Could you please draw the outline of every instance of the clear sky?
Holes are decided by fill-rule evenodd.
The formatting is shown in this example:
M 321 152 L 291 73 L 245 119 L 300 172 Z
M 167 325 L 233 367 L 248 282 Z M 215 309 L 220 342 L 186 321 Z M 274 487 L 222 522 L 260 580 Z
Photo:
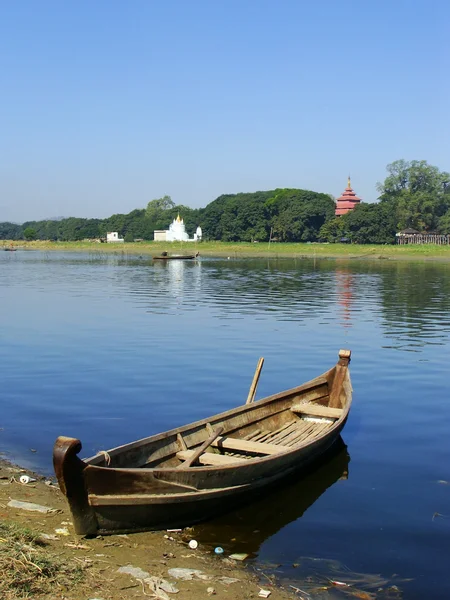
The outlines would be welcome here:
M 450 2 L 446 0 L 113 0 L 19 0 L 0 3 L 0 220 L 21 221 L 60 216 L 101 217 L 146 206 L 147 202 L 168 193 L 177 204 L 204 206 L 221 194 L 289 187 L 305 188 L 340 196 L 350 172 L 355 191 L 366 201 L 377 200 L 376 182 L 384 179 L 386 165 L 399 158 L 423 160 L 450 171 Z

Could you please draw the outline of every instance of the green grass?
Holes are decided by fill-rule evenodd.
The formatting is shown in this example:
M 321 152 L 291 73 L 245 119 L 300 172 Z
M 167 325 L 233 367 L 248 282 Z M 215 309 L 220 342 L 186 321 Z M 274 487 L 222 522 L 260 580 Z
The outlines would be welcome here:
M 425 259 L 450 260 L 450 246 L 426 245 L 374 245 L 307 243 L 267 243 L 189 242 L 147 242 L 114 244 L 85 242 L 36 242 L 13 242 L 14 246 L 24 249 L 70 251 L 83 251 L 103 253 L 149 255 L 158 254 L 165 250 L 171 253 L 191 253 L 199 251 L 202 256 L 259 257 L 280 257 L 341 258 L 388 259 L 398 260 L 407 259 L 418 260 Z M 4 241 L 3 245 L 7 246 L 12 242 Z
M 11 523 L 0 522 L 0 598 L 4 600 L 29 599 L 42 597 L 52 593 L 56 594 L 57 590 L 66 590 L 83 579 L 84 572 L 80 566 L 63 561 L 48 550 L 44 541 L 40 540 L 39 536 L 27 529 Z

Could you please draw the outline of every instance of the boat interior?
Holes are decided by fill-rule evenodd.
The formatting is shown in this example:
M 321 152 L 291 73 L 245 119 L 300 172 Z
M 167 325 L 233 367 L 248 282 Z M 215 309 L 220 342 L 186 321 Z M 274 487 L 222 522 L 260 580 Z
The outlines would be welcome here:
M 239 464 L 246 461 L 288 451 L 309 443 L 326 434 L 348 411 L 351 395 L 350 377 L 347 369 L 343 369 L 341 381 L 336 382 L 336 366 L 323 375 L 301 386 L 237 408 L 204 420 L 100 453 L 86 461 L 91 465 L 119 468 L 198 468 L 210 466 L 216 467 Z M 335 390 L 337 382 L 340 388 Z

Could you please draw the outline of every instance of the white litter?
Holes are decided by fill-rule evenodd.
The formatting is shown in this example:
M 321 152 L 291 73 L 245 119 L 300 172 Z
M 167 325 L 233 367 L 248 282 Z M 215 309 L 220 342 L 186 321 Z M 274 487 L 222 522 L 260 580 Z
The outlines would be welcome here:
M 210 580 L 214 577 L 205 574 L 201 571 L 196 569 L 180 568 L 172 568 L 168 570 L 168 574 L 176 579 L 186 580 L 192 580 L 196 578 L 203 580 Z
M 27 475 L 21 475 L 19 478 L 20 483 L 25 484 L 26 484 L 37 481 L 36 480 L 36 479 L 31 477 Z
M 164 579 L 158 577 L 152 576 L 148 573 L 137 567 L 133 567 L 131 564 L 118 569 L 119 573 L 129 574 L 135 578 L 142 581 L 148 585 L 153 593 L 154 597 L 160 600 L 170 600 L 166 593 L 175 594 L 179 592 L 178 588 Z
M 150 574 L 137 567 L 133 567 L 132 565 L 129 565 L 118 568 L 118 572 L 121 573 L 128 574 L 136 578 L 136 579 L 140 579 L 144 580 L 145 578 L 150 577 Z
M 58 512 L 57 510 L 52 508 L 32 503 L 15 500 L 10 500 L 7 506 L 10 507 L 20 509 L 48 514 L 49 513 L 53 513 Z
M 59 539 L 57 535 L 44 533 L 42 533 L 38 536 L 44 540 L 57 540 Z

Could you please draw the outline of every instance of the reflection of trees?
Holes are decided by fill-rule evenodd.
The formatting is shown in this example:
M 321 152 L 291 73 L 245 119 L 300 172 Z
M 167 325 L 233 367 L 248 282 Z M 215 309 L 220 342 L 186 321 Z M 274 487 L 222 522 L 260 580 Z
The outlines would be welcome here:
M 208 278 L 215 281 L 214 289 L 216 290 L 214 301 L 220 316 L 229 318 L 235 315 L 263 313 L 267 312 L 276 313 L 277 319 L 300 320 L 326 312 L 334 298 L 334 263 L 326 261 L 299 260 L 287 259 L 275 260 L 249 259 L 247 260 L 235 260 L 231 263 L 225 262 L 216 265 L 215 269 L 209 271 Z
M 109 267 L 120 267 L 111 270 L 111 284 L 113 293 L 126 292 L 134 297 L 141 307 L 152 312 L 168 314 L 181 309 L 194 310 L 199 308 L 220 319 L 236 319 L 248 315 L 278 320 L 303 321 L 320 318 L 346 326 L 354 325 L 364 318 L 380 321 L 380 326 L 385 335 L 393 340 L 392 344 L 411 347 L 440 342 L 450 331 L 450 291 L 449 264 L 339 259 L 332 260 L 288 259 L 219 259 L 201 258 L 197 261 L 161 261 L 153 263 L 147 258 L 123 257 L 119 254 L 98 261 Z
M 256 554 L 264 542 L 290 523 L 300 518 L 317 500 L 323 494 L 340 479 L 347 479 L 350 459 L 345 443 L 340 439 L 323 459 L 319 463 L 312 466 L 307 474 L 292 476 L 282 484 L 278 483 L 273 489 L 258 494 L 258 499 L 250 501 L 243 506 L 212 521 L 195 526 L 195 538 L 204 543 L 224 546 L 229 545 L 226 549 Z
M 141 263 L 128 263 L 129 269 L 120 271 L 116 277 L 118 286 L 127 288 L 132 295 L 139 296 L 140 304 L 147 303 L 147 308 L 152 312 L 170 312 L 181 304 L 201 305 L 219 318 L 239 318 L 245 314 L 275 313 L 277 319 L 299 320 L 328 311 L 335 298 L 334 263 L 325 261 L 321 264 L 305 260 L 291 260 L 267 261 L 260 259 L 226 260 L 201 259 L 197 261 L 159 261 L 145 265 Z
M 450 330 L 450 280 L 449 266 L 445 264 L 427 263 L 422 264 L 397 262 L 382 270 L 382 276 L 379 283 L 380 307 L 383 320 L 382 324 L 388 337 L 393 338 L 399 345 L 411 347 L 429 344 L 443 343 Z

